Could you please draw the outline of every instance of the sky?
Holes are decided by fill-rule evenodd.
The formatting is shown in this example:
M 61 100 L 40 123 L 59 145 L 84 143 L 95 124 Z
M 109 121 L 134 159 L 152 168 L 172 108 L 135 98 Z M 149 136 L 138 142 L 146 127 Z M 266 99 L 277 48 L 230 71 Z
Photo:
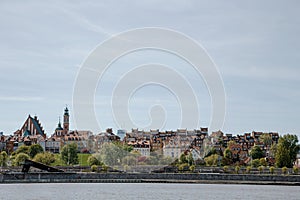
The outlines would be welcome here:
M 0 130 L 8 135 L 20 128 L 29 114 L 38 116 L 47 134 L 52 134 L 66 105 L 69 107 L 71 116 L 71 129 L 91 130 L 96 134 L 111 126 L 115 130 L 121 128 L 129 130 L 137 127 L 141 129 L 154 128 L 173 130 L 180 128 L 194 129 L 209 126 L 213 108 L 211 97 L 204 78 L 197 74 L 188 64 L 177 57 L 165 52 L 154 50 L 144 50 L 125 55 L 110 66 L 94 86 L 95 112 L 100 129 L 88 126 L 90 119 L 87 118 L 83 126 L 76 122 L 73 110 L 74 88 L 80 70 L 91 53 L 105 41 L 122 32 L 134 29 L 148 27 L 157 27 L 177 31 L 191 38 L 202 46 L 215 64 L 223 81 L 226 97 L 226 113 L 222 130 L 226 133 L 240 134 L 253 131 L 275 131 L 281 134 L 290 133 L 300 135 L 300 87 L 300 43 L 299 39 L 300 31 L 299 1 L 270 0 L 234 1 L 210 1 L 188 0 L 116 1 L 112 0 L 92 1 L 4 1 L 0 2 L 0 82 Z M 199 116 L 195 116 L 191 113 L 186 120 L 199 119 L 199 127 L 181 127 L 182 108 L 177 94 L 171 93 L 170 88 L 179 88 L 183 85 L 167 73 L 162 76 L 171 81 L 169 86 L 163 86 L 155 82 L 147 85 L 140 85 L 124 103 L 128 105 L 129 113 L 135 127 L 130 127 L 125 119 L 115 122 L 112 105 L 113 91 L 124 74 L 128 73 L 137 66 L 150 63 L 159 63 L 175 70 L 191 86 L 198 102 Z M 150 127 L 151 120 L 158 120 L 162 122 L 160 127 Z

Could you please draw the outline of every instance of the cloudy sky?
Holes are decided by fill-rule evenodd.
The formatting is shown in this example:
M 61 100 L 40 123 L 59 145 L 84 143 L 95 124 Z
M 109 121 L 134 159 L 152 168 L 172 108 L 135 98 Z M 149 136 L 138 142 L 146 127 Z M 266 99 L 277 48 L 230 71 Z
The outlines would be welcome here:
M 237 1 L 205 1 L 193 0 L 177 1 L 172 0 L 162 1 L 102 1 L 0 1 L 0 72 L 0 130 L 9 135 L 19 128 L 29 114 L 38 116 L 48 135 L 52 134 L 66 104 L 71 109 L 71 129 L 93 129 L 95 128 L 77 126 L 74 121 L 73 108 L 73 91 L 76 78 L 83 63 L 97 46 L 114 35 L 132 29 L 147 27 L 160 27 L 178 31 L 190 37 L 203 46 L 218 68 L 223 81 L 226 94 L 226 115 L 223 132 L 236 134 L 254 131 L 277 131 L 281 133 L 300 133 L 300 75 L 300 43 L 299 39 L 300 31 L 299 1 L 273 1 L 269 0 Z M 124 121 L 115 122 L 111 107 L 112 91 L 124 73 L 130 71 L 132 67 L 153 62 L 174 67 L 180 75 L 184 76 L 194 90 L 199 102 L 200 126 L 209 126 L 212 107 L 209 93 L 201 76 L 196 76 L 186 63 L 163 52 L 147 50 L 125 56 L 109 68 L 95 87 L 95 112 L 101 130 L 92 130 L 98 132 L 108 127 L 131 129 Z M 168 87 L 163 87 L 157 84 L 150 84 L 139 89 L 127 101 L 131 118 L 136 126 L 142 128 L 151 122 L 148 109 L 155 104 L 163 108 L 164 113 L 158 112 L 156 118 L 165 120 L 162 129 L 176 129 L 180 127 L 180 102 L 168 91 Z M 180 88 L 179 82 L 174 81 L 173 86 Z M 199 127 L 181 127 L 191 129 Z M 199 116 L 190 116 L 192 119 Z

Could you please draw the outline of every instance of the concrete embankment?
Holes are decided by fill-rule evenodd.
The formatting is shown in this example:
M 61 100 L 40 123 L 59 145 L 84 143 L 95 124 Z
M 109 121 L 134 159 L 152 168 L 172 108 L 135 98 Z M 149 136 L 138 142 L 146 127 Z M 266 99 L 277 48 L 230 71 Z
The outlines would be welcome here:
M 0 174 L 0 183 L 70 183 L 203 183 L 207 183 L 234 184 L 269 184 L 292 185 L 300 185 L 300 175 L 268 175 L 246 174 L 218 174 L 214 173 L 208 174 L 198 174 L 194 173 L 192 174 L 182 173 L 184 174 L 176 173 L 107 173 L 45 173 L 42 172 L 38 173 L 8 173 Z

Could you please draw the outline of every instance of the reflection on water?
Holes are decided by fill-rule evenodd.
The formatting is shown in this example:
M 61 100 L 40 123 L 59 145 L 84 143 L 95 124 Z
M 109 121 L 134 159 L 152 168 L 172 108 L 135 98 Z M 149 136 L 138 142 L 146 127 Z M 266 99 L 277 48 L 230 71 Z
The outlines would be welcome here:
M 50 184 L 6 184 L 0 185 L 1 199 L 6 200 L 13 200 L 18 199 L 27 200 L 70 199 L 74 200 L 89 199 L 122 199 L 126 200 L 145 199 L 171 199 L 169 200 L 180 199 L 185 200 L 201 198 L 202 199 L 262 199 L 266 200 L 273 199 L 300 199 L 300 188 L 296 186 L 245 185 L 203 184 L 174 184 L 132 183 L 94 183 L 90 184 L 70 183 L 65 184 L 61 183 L 52 183 Z

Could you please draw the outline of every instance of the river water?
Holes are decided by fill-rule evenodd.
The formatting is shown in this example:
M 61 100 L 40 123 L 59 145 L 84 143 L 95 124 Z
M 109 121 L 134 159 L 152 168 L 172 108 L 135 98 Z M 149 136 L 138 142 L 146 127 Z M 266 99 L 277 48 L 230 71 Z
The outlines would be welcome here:
M 296 186 L 283 186 L 261 185 L 249 185 L 215 184 L 176 184 L 132 183 L 69 183 L 51 183 L 47 184 L 0 184 L 0 200 L 13 200 L 17 199 L 28 200 L 61 200 L 69 200 L 67 199 L 75 200 L 102 199 L 107 200 L 111 199 L 132 200 L 148 199 L 165 200 L 171 200 L 180 199 L 184 200 L 205 199 L 240 199 L 244 200 L 251 199 L 262 199 L 266 200 L 273 199 L 285 199 L 287 200 L 300 199 L 300 187 Z

